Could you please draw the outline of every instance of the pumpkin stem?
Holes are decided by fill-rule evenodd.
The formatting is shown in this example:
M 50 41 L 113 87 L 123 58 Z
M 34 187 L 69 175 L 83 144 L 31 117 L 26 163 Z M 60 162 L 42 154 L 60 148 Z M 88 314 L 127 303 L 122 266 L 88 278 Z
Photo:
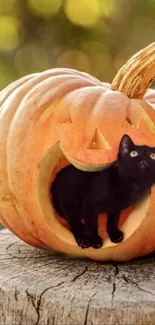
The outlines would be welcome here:
M 111 86 L 112 90 L 118 90 L 122 92 L 128 96 L 129 98 L 133 98 L 142 99 L 147 89 L 148 89 L 152 82 L 155 78 L 155 42 L 138 52 L 128 60 L 124 66 L 119 70 L 114 79 Z

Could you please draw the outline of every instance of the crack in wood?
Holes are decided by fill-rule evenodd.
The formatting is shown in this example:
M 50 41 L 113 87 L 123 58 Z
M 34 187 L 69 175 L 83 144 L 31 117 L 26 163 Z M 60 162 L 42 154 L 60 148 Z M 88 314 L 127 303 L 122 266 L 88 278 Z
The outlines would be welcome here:
M 42 300 L 43 297 L 46 292 L 54 288 L 56 288 L 62 286 L 64 284 L 64 280 L 56 285 L 52 285 L 49 287 L 43 290 L 42 292 L 37 299 L 30 294 L 28 290 L 26 290 L 26 294 L 27 294 L 29 301 L 30 299 L 33 306 L 34 307 L 37 314 L 37 323 L 36 321 L 35 325 L 38 325 L 40 320 L 40 312 Z M 77 274 L 70 282 L 72 283 L 76 281 L 85 274 L 90 266 L 93 262 L 89 262 L 89 263 L 80 274 Z M 92 295 L 92 296 L 90 300 L 89 301 L 88 306 L 95 295 L 96 293 L 96 292 Z M 86 313 L 88 314 L 88 309 Z
M 90 265 L 90 262 L 84 269 L 81 273 L 77 274 L 71 281 L 72 282 L 74 282 L 81 277 L 86 273 Z M 91 262 L 91 264 L 92 264 L 92 263 Z
M 29 299 L 30 299 L 33 306 L 37 314 L 37 320 L 35 324 L 33 325 L 38 325 L 40 320 L 40 316 L 42 299 L 45 293 L 50 290 L 54 288 L 60 287 L 63 283 L 64 285 L 64 281 L 61 282 L 56 285 L 51 285 L 51 286 L 44 289 L 41 293 L 37 299 L 35 299 L 37 298 L 32 296 L 34 295 L 31 295 L 28 291 L 28 290 L 25 291 L 28 298 Z
M 126 283 L 129 283 L 127 284 L 131 283 L 137 287 L 140 291 L 151 294 L 152 296 L 153 293 L 140 287 L 138 283 L 137 283 L 133 280 L 129 278 L 128 278 L 123 274 L 122 273 L 122 277 Z
M 117 276 L 119 272 L 119 268 L 117 263 L 115 262 L 111 264 L 114 266 L 115 270 L 115 278 Z
M 12 242 L 14 243 L 9 244 L 6 248 L 7 251 L 10 256 L 9 249 L 17 243 L 19 242 L 17 241 Z
M 43 290 L 41 294 L 40 293 L 40 298 L 39 296 L 36 312 L 37 310 L 38 318 L 36 324 L 37 325 L 39 324 L 40 316 L 40 309 L 42 300 L 45 293 L 50 290 L 54 288 L 60 287 L 60 286 L 64 284 L 64 281 L 63 281 L 58 284 L 54 286 L 51 286 Z
M 135 324 L 139 325 L 148 324 L 155 324 L 155 278 L 154 255 L 144 258 L 125 263 L 104 263 L 91 261 L 84 259 L 73 259 L 61 254 L 50 254 L 34 248 L 32 248 L 5 230 L 5 237 L 2 229 L 0 239 L 0 265 L 0 324 L 37 325 L 57 325 L 61 324 L 92 325 L 100 324 L 105 325 L 118 324 Z
M 97 291 L 95 291 L 95 292 L 91 297 L 88 302 L 85 315 L 84 325 L 88 325 L 88 318 L 90 306 L 90 304 L 93 299 L 97 293 Z
M 116 290 L 116 278 L 119 273 L 119 271 L 118 264 L 116 263 L 112 263 L 112 264 L 114 268 L 114 274 L 112 286 L 112 291 L 111 296 L 112 294 L 111 303 L 111 307 L 113 307 L 115 294 Z
M 14 296 L 16 301 L 18 302 L 19 300 L 18 301 L 18 296 L 20 292 L 21 291 L 18 291 L 16 286 L 15 285 L 15 289 Z
M 22 274 L 18 274 L 17 276 L 14 276 L 10 278 L 4 282 L 3 283 L 0 289 L 1 291 L 5 285 L 15 279 L 20 277 L 20 276 L 24 274 L 23 272 Z M 28 273 L 26 272 L 25 272 L 26 275 Z
M 117 283 L 113 282 L 112 287 L 112 296 L 111 305 L 113 308 L 114 297 L 116 289 L 116 284 Z

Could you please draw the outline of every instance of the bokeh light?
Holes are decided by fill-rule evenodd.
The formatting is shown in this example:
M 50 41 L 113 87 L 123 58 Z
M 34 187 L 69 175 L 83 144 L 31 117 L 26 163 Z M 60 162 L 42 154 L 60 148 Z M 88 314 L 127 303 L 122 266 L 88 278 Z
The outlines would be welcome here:
M 0 0 L 0 14 L 6 14 L 14 12 L 15 7 L 17 10 L 16 4 L 17 6 L 17 0 Z
M 12 70 L 9 66 L 4 63 L 5 62 L 0 61 L 0 90 L 2 89 L 14 80 L 14 70 Z
M 13 50 L 17 48 L 20 44 L 21 40 L 21 34 L 22 36 L 21 29 L 21 25 L 18 19 L 12 16 L 6 15 L 2 16 L 0 16 L 0 50 L 7 51 Z
M 28 74 L 32 72 L 39 72 L 48 69 L 48 56 L 46 51 L 42 48 L 36 44 L 27 44 L 18 50 L 15 57 L 14 63 L 17 73 L 18 77 Z
M 0 61 L 2 73 L 0 86 L 4 86 L 12 80 L 29 73 L 40 71 L 56 67 L 68 67 L 87 72 L 104 81 L 111 82 L 117 71 L 126 61 L 130 56 L 143 47 L 154 41 L 154 37 L 155 21 L 154 16 L 155 0 L 132 0 L 128 1 L 124 0 L 40 0 L 0 0 Z
M 96 77 L 97 77 L 102 80 L 106 80 L 111 77 L 112 79 L 113 71 L 113 63 L 110 56 L 109 52 L 106 46 L 103 44 L 97 41 L 86 41 L 81 44 L 82 49 L 89 55 L 89 61 L 91 69 L 91 73 Z
M 116 73 L 117 72 L 131 56 L 133 52 L 132 49 L 132 48 L 129 44 L 128 46 L 119 52 L 116 56 L 114 60 L 114 65 Z
M 65 12 L 69 20 L 74 24 L 87 27 L 91 27 L 95 25 L 100 17 L 100 5 L 99 0 L 66 0 L 65 7 L 64 6 Z
M 107 17 L 109 17 L 114 14 L 115 10 L 116 12 L 116 8 L 115 1 L 117 0 L 99 0 L 101 15 Z
M 40 17 L 47 18 L 48 18 L 56 14 L 59 10 L 62 4 L 63 0 L 28 0 L 28 4 L 31 11 L 36 15 Z
M 81 51 L 77 50 L 67 50 L 59 56 L 56 65 L 58 67 L 67 67 L 75 69 L 82 71 L 85 71 L 91 73 L 91 69 L 89 60 L 89 56 L 85 53 Z
M 133 20 L 131 31 L 129 35 L 129 44 L 133 52 L 133 49 L 135 49 L 135 52 L 138 47 L 140 49 L 141 46 L 145 46 L 147 39 L 147 45 L 150 43 L 155 41 L 154 31 L 155 29 L 155 20 L 151 18 L 148 18 L 141 16 Z M 143 39 L 140 38 L 142 37 L 139 37 L 140 34 L 143 35 Z

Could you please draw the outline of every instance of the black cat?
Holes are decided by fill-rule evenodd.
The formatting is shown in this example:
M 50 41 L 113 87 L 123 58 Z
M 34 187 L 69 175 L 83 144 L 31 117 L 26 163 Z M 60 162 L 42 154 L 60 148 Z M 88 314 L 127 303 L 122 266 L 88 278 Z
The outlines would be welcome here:
M 67 166 L 58 173 L 51 187 L 51 192 L 54 206 L 58 213 L 68 221 L 70 228 L 79 246 L 83 248 L 91 246 L 95 248 L 100 248 L 102 245 L 102 239 L 98 233 L 98 216 L 100 213 L 107 212 L 107 232 L 112 242 L 118 243 L 123 240 L 123 232 L 118 228 L 118 224 L 121 211 L 136 202 L 146 190 L 150 188 L 155 182 L 155 147 L 152 148 L 148 146 L 138 146 L 134 144 L 128 135 L 124 135 L 120 143 L 118 157 L 118 164 L 107 169 L 97 172 L 86 172 L 79 170 L 72 165 Z M 82 217 L 84 220 L 84 225 L 81 221 Z

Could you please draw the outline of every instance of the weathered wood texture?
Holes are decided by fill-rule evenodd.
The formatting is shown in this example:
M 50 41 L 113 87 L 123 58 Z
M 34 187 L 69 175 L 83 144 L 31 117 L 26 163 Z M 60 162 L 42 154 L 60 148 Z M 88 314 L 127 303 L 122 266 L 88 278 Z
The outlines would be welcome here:
M 35 325 L 66 325 L 70 324 L 75 325 L 111 325 L 115 324 L 126 325 L 138 325 L 155 324 L 155 257 L 153 256 L 123 264 L 98 263 L 87 260 L 76 260 L 54 252 L 41 251 L 28 246 L 13 235 L 7 230 L 0 231 L 0 325 L 26 325 L 30 324 Z

